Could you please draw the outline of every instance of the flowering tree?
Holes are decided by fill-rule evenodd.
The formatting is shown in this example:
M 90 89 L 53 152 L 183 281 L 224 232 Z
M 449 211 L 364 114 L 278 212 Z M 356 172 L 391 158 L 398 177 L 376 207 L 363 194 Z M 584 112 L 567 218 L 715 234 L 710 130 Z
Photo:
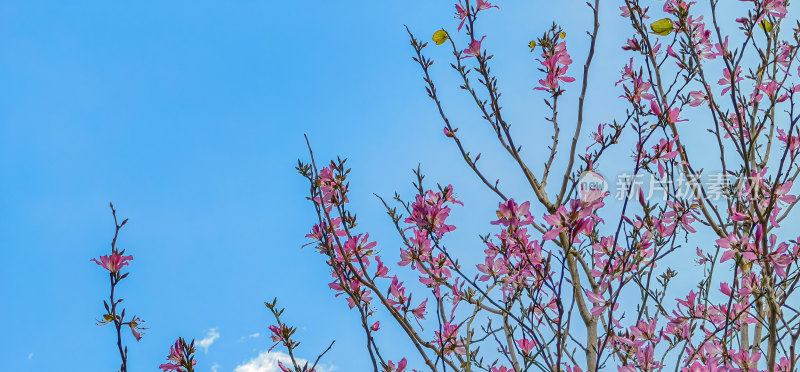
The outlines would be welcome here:
M 800 89 L 792 80 L 800 39 L 800 21 L 786 27 L 788 0 L 710 0 L 702 4 L 677 0 L 621 0 L 620 15 L 631 28 L 621 49 L 630 56 L 614 86 L 626 108 L 610 122 L 585 122 L 585 105 L 600 26 L 600 0 L 586 3 L 594 21 L 588 26 L 588 48 L 582 69 L 575 74 L 566 31 L 555 23 L 527 45 L 536 55 L 541 78 L 534 88 L 548 107 L 545 119 L 554 134 L 542 153 L 524 153 L 504 114 L 499 81 L 490 68 L 493 56 L 482 45 L 487 37 L 479 29 L 481 16 L 501 9 L 487 0 L 460 0 L 456 5 L 456 32 L 434 31 L 432 42 L 453 52 L 450 66 L 460 78 L 459 88 L 474 102 L 477 113 L 527 183 L 529 193 L 514 197 L 487 173 L 449 118 L 433 78 L 433 59 L 426 56 L 428 45 L 409 33 L 415 61 L 421 69 L 426 91 L 441 115 L 444 136 L 452 141 L 467 167 L 498 201 L 497 211 L 480 242 L 485 254 L 481 264 L 464 266 L 447 246 L 448 236 L 457 228 L 447 222 L 453 207 L 462 205 L 451 185 L 428 188 L 421 170 L 415 171 L 415 196 L 407 200 L 396 193 L 392 200 L 381 199 L 403 245 L 399 252 L 378 251 L 376 242 L 356 224 L 356 215 L 349 207 L 349 170 L 341 158 L 319 167 L 309 146 L 311 162 L 298 164 L 297 171 L 309 181 L 309 198 L 318 216 L 308 237 L 327 263 L 333 279 L 328 285 L 359 317 L 374 372 L 410 371 L 409 360 L 430 371 L 647 371 L 669 369 L 684 371 L 797 371 L 800 315 L 794 293 L 800 281 L 799 244 L 789 215 L 799 200 L 790 193 L 800 170 L 797 160 L 800 150 L 800 114 L 794 111 L 795 95 Z M 100 325 L 114 324 L 122 371 L 127 371 L 127 348 L 122 345 L 122 328 L 127 325 L 138 341 L 142 330 L 139 317 L 126 318 L 115 290 L 131 257 L 116 248 L 116 237 L 127 221 L 118 222 L 112 205 L 116 228 L 110 255 L 93 260 L 110 273 L 111 293 Z M 276 320 L 269 328 L 274 346 L 287 348 L 292 363 L 280 364 L 282 371 L 310 372 L 331 348 L 332 344 L 310 365 L 295 358 L 295 329 L 280 320 L 283 313 L 275 301 L 264 303 Z M 617 204 L 613 203 L 601 172 L 612 154 L 631 154 Z M 194 371 L 194 343 L 178 338 L 161 369 L 167 371 Z M 387 355 L 376 336 L 383 329 L 378 318 L 388 319 L 406 335 L 407 355 Z M 692 256 L 702 272 L 694 288 L 673 280 L 679 274 L 665 263 Z M 577 113 L 575 123 L 564 124 L 557 114 L 567 104 Z M 420 292 L 401 279 L 402 270 L 418 275 Z M 740 14 L 734 21 L 720 16 L 720 6 L 734 7 Z M 707 137 L 702 147 L 692 148 L 682 138 Z M 649 197 L 637 181 L 642 175 L 652 179 Z M 560 143 L 562 127 L 573 132 L 566 144 Z M 661 199 L 650 197 L 655 186 L 664 193 Z M 587 136 L 591 139 L 585 148 L 578 143 Z
M 382 200 L 404 246 L 398 252 L 378 251 L 369 234 L 357 227 L 355 213 L 348 208 L 349 170 L 341 159 L 319 167 L 314 158 L 296 168 L 308 181 L 317 219 L 308 237 L 326 260 L 333 280 L 328 284 L 360 318 L 374 371 L 405 371 L 412 353 L 425 370 L 442 371 L 648 371 L 666 368 L 684 371 L 796 371 L 798 362 L 796 346 L 800 333 L 800 316 L 793 298 L 800 276 L 797 239 L 789 215 L 798 200 L 790 191 L 800 170 L 797 160 L 800 144 L 799 114 L 794 111 L 795 95 L 800 88 L 791 82 L 800 41 L 800 23 L 786 26 L 788 0 L 696 1 L 620 1 L 620 12 L 631 32 L 620 48 L 631 56 L 614 88 L 627 108 L 611 123 L 585 122 L 584 109 L 600 27 L 598 0 L 586 3 L 594 21 L 588 28 L 589 44 L 582 70 L 574 71 L 566 30 L 554 24 L 528 46 L 536 53 L 541 77 L 534 89 L 545 98 L 553 139 L 544 153 L 524 153 L 503 113 L 499 79 L 491 71 L 492 54 L 483 47 L 487 37 L 479 30 L 481 16 L 500 8 L 486 0 L 457 2 L 455 32 L 435 31 L 432 42 L 453 52 L 451 66 L 460 77 L 460 87 L 475 104 L 476 111 L 524 178 L 531 194 L 512 197 L 479 166 L 480 155 L 472 156 L 438 95 L 427 44 L 409 33 L 416 63 L 420 66 L 426 91 L 441 115 L 444 135 L 450 139 L 470 170 L 500 202 L 482 243 L 486 259 L 475 267 L 462 265 L 447 247 L 447 235 L 457 228 L 447 223 L 452 208 L 461 204 L 451 185 L 427 188 L 418 169 L 411 201 L 397 195 L 390 201 Z M 607 188 L 586 182 L 586 177 L 596 179 L 611 153 L 632 154 L 618 207 L 611 208 Z M 409 355 L 387 355 L 377 342 L 378 316 L 390 318 L 406 334 Z M 662 263 L 674 257 L 694 257 L 703 272 L 694 288 L 674 284 L 678 273 Z M 417 272 L 426 291 L 414 291 L 401 280 L 393 263 Z M 635 180 L 648 175 L 665 195 L 660 199 L 648 198 Z M 292 349 L 291 332 L 281 325 L 272 328 L 275 340 Z M 721 6 L 734 6 L 740 14 L 731 28 L 719 16 Z M 565 125 L 557 115 L 564 105 L 573 105 L 577 120 Z M 706 135 L 708 145 L 690 149 L 681 139 Z M 573 133 L 566 144 L 560 143 L 562 127 Z M 308 366 L 283 366 L 283 371 L 307 371 Z M 592 140 L 585 149 L 578 142 L 588 134 Z M 706 120 L 688 120 L 705 114 Z M 530 157 L 542 166 L 530 166 Z M 717 168 L 715 176 L 703 170 Z

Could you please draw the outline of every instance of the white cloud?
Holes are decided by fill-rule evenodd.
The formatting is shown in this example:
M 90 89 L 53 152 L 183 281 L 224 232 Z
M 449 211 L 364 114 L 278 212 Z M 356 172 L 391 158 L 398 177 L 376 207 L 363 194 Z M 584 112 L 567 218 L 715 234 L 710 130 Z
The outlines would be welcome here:
M 238 342 L 243 342 L 249 339 L 254 339 L 260 337 L 261 335 L 261 334 L 257 332 L 252 334 L 243 336 L 242 335 Z
M 288 354 L 281 352 L 275 352 L 263 351 L 256 357 L 245 363 L 238 365 L 233 372 L 280 372 L 280 368 L 277 366 L 279 361 L 286 365 L 291 365 L 291 359 Z M 316 372 L 329 372 L 334 371 L 334 367 L 323 366 L 317 365 Z M 307 362 L 307 360 L 296 358 L 296 361 L 301 365 Z M 309 362 L 309 367 L 310 367 L 313 362 Z
M 217 363 L 215 362 L 211 367 L 211 371 L 214 372 L 218 372 L 218 371 L 221 366 Z
M 27 357 L 27 359 L 31 360 L 33 358 L 34 354 L 32 351 Z
M 217 328 L 213 328 L 208 331 L 208 333 L 206 337 L 200 340 L 195 343 L 199 348 L 203 348 L 206 353 L 208 352 L 208 348 L 221 336 L 217 331 Z

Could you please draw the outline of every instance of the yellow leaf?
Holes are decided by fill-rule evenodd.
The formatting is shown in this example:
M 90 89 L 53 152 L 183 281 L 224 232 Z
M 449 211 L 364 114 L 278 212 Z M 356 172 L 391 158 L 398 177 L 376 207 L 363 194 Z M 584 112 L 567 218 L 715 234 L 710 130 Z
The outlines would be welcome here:
M 773 27 L 773 24 L 770 22 L 766 20 L 761 20 L 763 21 L 759 22 L 759 27 L 763 29 L 768 33 L 772 31 Z
M 665 18 L 651 23 L 650 27 L 653 32 L 654 33 L 661 36 L 665 36 L 670 34 L 673 31 L 674 27 L 672 20 L 668 18 Z
M 530 41 L 528 45 L 531 50 L 531 52 L 533 52 L 537 45 L 536 41 L 532 41 L 534 40 Z
M 563 31 L 562 30 L 559 34 L 559 36 L 562 40 L 563 39 L 566 37 L 566 33 Z
M 446 31 L 442 29 L 437 31 L 433 34 L 432 40 L 437 44 L 435 45 L 440 45 L 447 41 L 449 37 Z

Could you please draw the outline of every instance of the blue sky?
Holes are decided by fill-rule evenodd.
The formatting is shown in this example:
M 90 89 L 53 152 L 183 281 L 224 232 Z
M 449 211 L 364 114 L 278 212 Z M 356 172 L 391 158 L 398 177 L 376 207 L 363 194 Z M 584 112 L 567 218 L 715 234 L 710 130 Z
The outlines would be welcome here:
M 100 1 L 5 1 L 0 1 L 0 154 L 0 299 L 0 371 L 39 371 L 57 367 L 64 371 L 111 370 L 118 366 L 111 329 L 94 326 L 107 292 L 106 274 L 89 259 L 105 253 L 114 231 L 108 201 L 129 221 L 118 243 L 134 256 L 130 276 L 119 289 L 128 311 L 143 317 L 150 328 L 140 343 L 129 340 L 131 371 L 155 370 L 177 336 L 200 339 L 218 333 L 206 351 L 198 351 L 199 371 L 232 371 L 270 348 L 265 330 L 271 319 L 262 302 L 276 296 L 287 311 L 285 320 L 299 327 L 300 357 L 312 358 L 334 338 L 337 342 L 326 362 L 342 372 L 364 370 L 368 364 L 358 319 L 328 288 L 329 276 L 321 257 L 311 249 L 301 249 L 314 217 L 304 180 L 293 170 L 298 158 L 307 159 L 303 133 L 308 134 L 320 162 L 338 155 L 350 158 L 353 209 L 384 252 L 395 252 L 400 244 L 374 193 L 389 196 L 395 191 L 411 196 L 412 169 L 420 162 L 432 182 L 452 183 L 467 206 L 452 216 L 460 228 L 451 245 L 468 260 L 479 260 L 482 249 L 474 232 L 486 233 L 498 200 L 477 183 L 441 131 L 441 124 L 424 91 L 403 24 L 407 25 L 426 41 L 437 28 L 455 29 L 451 1 L 357 2 L 327 1 L 138 1 L 127 6 Z M 579 77 L 589 11 L 579 6 L 567 13 L 541 3 L 501 2 L 502 12 L 486 13 L 487 46 L 497 53 L 493 66 L 501 79 L 509 119 L 530 150 L 541 153 L 551 129 L 542 119 L 542 95 L 531 90 L 540 76 L 525 44 L 555 21 L 566 27 L 575 62 L 571 75 Z M 433 69 L 451 117 L 483 155 L 484 165 L 518 200 L 532 198 L 488 135 L 443 59 L 450 56 L 446 49 L 429 49 L 430 56 L 441 60 Z M 604 21 L 590 94 L 588 126 L 614 119 L 609 109 L 621 89 L 610 90 L 628 56 L 619 53 L 621 23 L 615 3 L 603 6 Z M 397 358 L 405 346 L 394 341 L 398 332 L 387 326 L 383 335 Z M 575 119 L 573 111 L 561 113 L 564 123 Z

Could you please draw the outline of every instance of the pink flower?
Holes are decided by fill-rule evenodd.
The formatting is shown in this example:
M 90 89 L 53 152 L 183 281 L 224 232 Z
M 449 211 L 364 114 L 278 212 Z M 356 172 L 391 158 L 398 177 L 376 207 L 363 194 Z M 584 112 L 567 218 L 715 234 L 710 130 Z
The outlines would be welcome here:
M 118 253 L 114 253 L 110 256 L 100 256 L 100 262 L 96 259 L 90 259 L 99 265 L 103 267 L 112 273 L 118 273 L 123 267 L 128 265 L 128 261 L 134 260 L 132 256 L 122 256 Z
M 622 46 L 622 49 L 625 50 L 637 51 L 641 50 L 641 46 L 638 40 L 634 37 L 633 39 L 628 39 L 625 45 Z
M 708 97 L 706 93 L 701 91 L 691 91 L 689 96 L 693 99 L 690 103 L 689 102 L 690 106 L 695 107 L 699 106 L 707 101 Z
M 144 333 L 139 332 L 136 328 L 132 327 L 131 326 L 131 330 L 132 334 L 137 341 L 140 341 L 143 334 Z
M 641 76 L 637 76 L 631 80 L 633 80 L 633 89 L 629 89 L 628 86 L 622 86 L 625 90 L 625 95 L 619 97 L 626 98 L 631 102 L 634 103 L 640 103 L 642 99 L 652 100 L 656 97 L 647 92 L 651 89 L 652 85 L 649 83 L 642 80 Z
M 455 5 L 456 11 L 455 18 L 460 20 L 458 31 L 462 29 L 466 21 L 469 17 L 469 11 L 468 7 L 464 6 L 463 3 L 459 0 L 459 3 Z M 487 0 L 477 0 L 475 11 L 477 12 L 488 9 L 493 8 L 500 8 L 497 6 L 492 4 Z
M 516 342 L 523 354 L 530 354 L 532 350 L 535 346 L 536 344 L 534 340 L 526 339 L 528 338 L 522 338 L 524 339 L 516 340 Z
M 750 353 L 746 350 L 741 350 L 737 353 L 732 351 L 730 354 L 730 359 L 740 367 L 742 372 L 758 371 L 758 361 L 761 357 L 761 353 L 757 352 Z
M 403 286 L 403 282 L 399 282 L 397 276 L 394 277 L 390 286 L 389 294 L 396 299 L 398 304 L 400 303 L 404 303 L 406 299 L 405 296 L 405 287 Z M 390 302 L 393 300 L 389 300 Z
M 652 158 L 652 162 L 656 162 L 658 166 L 659 177 L 664 177 L 666 170 L 664 164 L 665 160 L 674 160 L 680 152 L 677 149 L 673 150 L 673 146 L 678 138 L 675 138 L 668 142 L 666 139 L 661 139 L 657 145 L 653 146 L 654 152 Z
M 671 46 L 668 46 L 667 50 L 667 54 L 672 57 L 677 59 L 681 59 L 680 58 L 677 53 L 673 50 Z
M 600 316 L 603 312 L 608 304 L 602 295 L 593 292 L 585 289 L 585 293 L 589 301 L 595 306 L 591 310 L 591 314 L 594 316 Z
M 718 43 L 714 45 L 717 52 L 712 54 L 712 59 L 716 58 L 718 56 L 724 56 L 728 54 L 728 36 L 725 36 L 724 42 L 721 44 Z
M 739 82 L 743 80 L 739 75 L 741 71 L 741 66 L 737 66 L 733 73 L 727 67 L 723 71 L 723 78 L 718 81 L 718 84 L 725 86 L 721 94 L 725 94 L 731 89 L 731 85 Z
M 612 304 L 613 300 L 605 300 L 603 296 L 600 294 L 595 293 L 589 290 L 584 290 L 585 293 L 590 302 L 594 305 L 590 312 L 594 316 L 601 316 L 607 307 Z M 619 306 L 619 303 L 614 303 L 612 310 L 612 312 L 617 310 Z M 616 325 L 619 326 L 619 324 Z
M 781 50 L 779 54 L 776 58 L 776 62 L 783 66 L 786 70 L 789 67 L 792 48 L 787 42 L 783 41 L 781 44 Z M 788 70 L 787 73 L 788 75 Z
M 645 343 L 645 341 L 656 342 L 660 341 L 661 337 L 656 328 L 657 328 L 658 318 L 653 318 L 649 321 L 641 320 L 634 326 L 630 327 L 630 332 L 635 338 L 640 340 L 633 343 L 636 344 L 641 345 Z
M 480 39 L 475 39 L 471 41 L 470 46 L 462 51 L 465 55 L 460 58 L 462 59 L 473 57 L 477 57 L 481 55 L 481 44 L 483 40 L 487 36 L 484 36 Z
M 406 358 L 402 358 L 398 363 L 397 372 L 402 372 L 406 369 L 407 363 L 407 362 Z
M 609 124 L 599 124 L 597 130 L 597 131 L 592 133 L 592 137 L 594 141 L 591 145 L 586 148 L 587 151 L 592 147 L 597 144 L 603 144 L 604 138 L 603 129 Z
M 782 102 L 784 101 L 789 97 L 785 94 L 778 97 L 777 94 L 779 87 L 778 83 L 774 81 L 770 81 L 769 83 L 762 84 L 758 86 L 758 89 L 777 102 Z
M 695 2 L 691 2 L 687 3 L 682 0 L 667 0 L 663 7 L 663 11 L 671 14 L 678 15 L 680 10 L 681 11 L 685 12 L 689 10 L 689 6 L 695 4 Z
M 282 324 L 280 328 L 279 327 L 274 325 L 271 325 L 267 328 L 273 333 L 271 336 L 271 340 L 274 342 L 278 342 L 282 340 L 283 338 L 284 330 L 285 328 Z
M 456 11 L 456 15 L 455 17 L 461 21 L 457 31 L 461 30 L 468 16 L 468 12 L 467 10 L 463 5 L 460 0 L 459 1 L 459 3 L 455 5 Z
M 126 324 L 130 325 L 129 326 L 134 337 L 137 341 L 140 341 L 143 334 L 143 332 L 139 332 L 144 329 L 146 329 L 139 326 L 140 323 L 144 322 L 141 318 L 134 316 L 132 320 Z
M 783 357 L 778 361 L 780 362 L 775 365 L 775 370 L 781 372 L 790 372 L 791 368 L 791 363 L 788 358 Z
M 377 321 L 369 328 L 373 331 L 378 331 L 380 328 L 380 321 Z
M 320 171 L 318 176 L 318 180 L 320 184 L 319 188 L 322 195 L 322 198 L 317 197 L 314 201 L 320 205 L 324 205 L 326 210 L 330 211 L 333 207 L 334 202 L 340 203 L 344 203 L 348 202 L 347 193 L 348 192 L 347 185 L 344 181 L 344 177 L 335 174 L 335 165 L 331 164 Z
M 654 352 L 653 346 L 647 343 L 645 346 L 637 349 L 636 354 L 636 358 L 638 363 L 641 370 L 647 371 L 660 370 L 662 366 L 661 367 L 661 363 L 656 360 Z
M 794 183 L 790 180 L 780 185 L 775 189 L 775 193 L 778 199 L 786 203 L 791 203 L 796 200 L 796 196 L 787 194 L 791 191 L 793 184 Z
M 784 0 L 766 0 L 763 4 L 764 9 L 771 15 L 778 18 L 783 18 L 787 15 L 787 10 L 784 4 Z
M 718 56 L 716 52 L 712 51 L 713 45 L 710 39 L 712 35 L 710 30 L 705 30 L 705 24 L 699 22 L 702 18 L 702 16 L 695 20 L 692 20 L 691 16 L 687 20 L 687 24 L 691 27 L 697 27 L 693 35 L 695 40 L 695 50 L 700 58 L 710 59 L 714 59 Z M 678 64 L 681 65 L 682 61 Z
M 719 246 L 726 249 L 721 257 L 720 262 L 724 262 L 735 257 L 735 253 L 740 252 L 746 259 L 751 261 L 756 259 L 755 254 L 748 250 L 748 251 L 741 252 L 739 251 L 749 247 L 748 238 L 741 240 L 733 233 L 730 233 L 728 237 L 723 239 L 717 239 L 716 242 Z
M 163 364 L 159 365 L 159 369 L 163 370 L 164 371 L 182 371 L 181 366 L 177 364 L 171 363 L 165 363 L 167 364 Z
M 566 44 L 562 42 L 556 45 L 552 50 L 545 50 L 540 56 L 545 60 L 538 60 L 543 67 L 540 71 L 547 73 L 546 78 L 539 80 L 540 87 L 533 88 L 536 90 L 545 90 L 550 92 L 555 95 L 561 92 L 559 85 L 559 81 L 570 83 L 575 81 L 575 79 L 565 75 L 573 61 L 567 51 Z
M 429 299 L 425 299 L 418 307 L 411 311 L 418 319 L 424 319 L 424 314 L 426 310 L 426 304 L 428 300 Z
M 660 117 L 663 113 L 667 113 L 666 118 L 667 123 L 673 124 L 678 122 L 687 121 L 687 119 L 680 120 L 679 117 L 680 113 L 680 109 L 676 107 L 671 109 L 665 105 L 663 110 L 659 106 L 655 100 L 651 100 L 651 109 L 654 114 Z
M 174 345 L 170 347 L 170 352 L 167 358 L 170 361 L 179 363 L 182 359 L 181 353 L 182 347 L 182 346 L 179 339 Z
M 386 277 L 389 271 L 387 267 L 382 263 L 380 256 L 375 256 L 375 259 L 378 264 L 375 275 L 377 277 Z
M 630 59 L 628 64 L 624 66 L 622 73 L 622 79 L 616 82 L 615 86 L 627 79 L 633 79 L 635 74 L 633 68 L 633 58 L 630 58 Z
M 732 291 L 728 284 L 724 282 L 720 284 L 720 292 L 730 297 L 731 295 L 732 297 Z
M 554 74 L 548 74 L 545 79 L 540 79 L 538 83 L 542 86 L 534 88 L 536 90 L 559 91 L 559 84 L 557 79 Z
M 486 10 L 486 9 L 495 8 L 499 9 L 499 7 L 495 5 L 493 5 L 487 0 L 477 0 L 477 11 Z
M 479 279 L 479 281 L 487 281 L 493 277 L 500 276 L 508 273 L 508 270 L 502 259 L 495 259 L 495 257 L 487 256 L 484 264 L 479 264 L 476 266 L 479 272 L 484 273 Z
M 529 225 L 533 223 L 533 217 L 530 212 L 530 202 L 525 202 L 519 205 L 512 198 L 505 202 L 500 202 L 496 213 L 499 219 L 490 223 L 493 225 L 498 225 L 498 224 L 515 229 L 521 226 Z
M 570 208 L 569 212 L 563 205 L 558 208 L 555 214 L 549 215 L 544 215 L 544 220 L 553 228 L 542 235 L 542 240 L 554 240 L 562 231 L 566 231 L 572 242 L 578 242 L 580 233 L 588 236 L 591 232 L 594 226 L 596 216 L 593 215 L 594 211 L 605 205 L 602 201 L 605 194 L 592 200 L 589 204 L 585 205 L 579 200 L 575 199 L 571 200 L 569 204 Z
M 395 366 L 394 362 L 390 361 L 388 361 L 387 366 L 389 368 L 384 369 L 384 372 L 401 372 L 405 371 L 407 365 L 407 361 L 405 357 L 398 362 L 397 366 Z
M 408 228 L 417 228 L 417 231 L 430 230 L 440 238 L 446 233 L 455 230 L 455 226 L 445 224 L 450 212 L 450 207 L 445 205 L 446 202 L 457 204 L 463 204 L 452 196 L 452 186 L 447 186 L 442 193 L 435 193 L 430 190 L 423 194 L 417 195 L 415 200 L 412 204 L 412 214 L 403 221 L 407 223 L 412 223 L 415 225 Z M 420 245 L 428 245 L 427 236 L 423 235 L 416 238 L 420 241 Z
M 449 355 L 455 352 L 456 354 L 463 355 L 465 354 L 465 350 L 463 346 L 463 340 L 458 337 L 460 325 L 449 322 L 444 322 L 441 327 L 441 331 L 434 331 L 434 338 L 433 342 L 441 349 L 444 351 L 444 355 Z
M 185 371 L 182 368 L 186 362 L 183 354 L 184 348 L 184 344 L 183 339 L 179 338 L 174 345 L 170 347 L 170 352 L 167 357 L 168 363 L 159 365 L 159 369 L 163 371 L 172 371 L 181 372 Z M 192 359 L 192 366 L 196 365 L 196 361 Z

